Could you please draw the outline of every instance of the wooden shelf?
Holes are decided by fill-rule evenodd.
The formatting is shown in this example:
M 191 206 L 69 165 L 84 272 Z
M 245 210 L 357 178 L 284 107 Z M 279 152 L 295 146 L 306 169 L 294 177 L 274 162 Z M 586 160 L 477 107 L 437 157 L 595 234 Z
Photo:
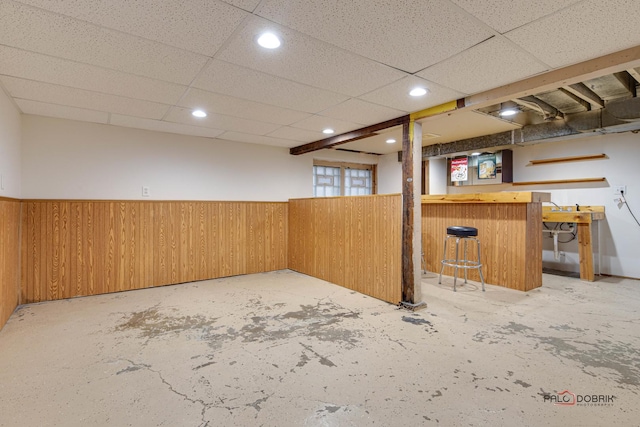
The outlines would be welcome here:
M 535 160 L 531 160 L 529 164 L 532 165 L 569 162 L 578 161 L 593 160 L 602 159 L 606 158 L 606 154 L 594 154 L 592 155 L 574 156 L 558 158 L 554 158 Z
M 599 182 L 603 182 L 607 179 L 604 177 L 599 177 L 597 178 L 583 178 L 575 179 L 553 180 L 538 181 L 516 182 L 511 183 L 514 186 L 537 185 L 565 184 L 586 183 Z

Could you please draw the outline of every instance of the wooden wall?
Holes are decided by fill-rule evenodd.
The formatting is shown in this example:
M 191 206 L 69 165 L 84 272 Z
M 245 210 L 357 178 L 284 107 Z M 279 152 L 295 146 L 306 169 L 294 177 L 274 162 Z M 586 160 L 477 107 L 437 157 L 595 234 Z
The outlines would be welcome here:
M 2 328 L 19 303 L 19 298 L 20 242 L 19 238 L 20 226 L 20 201 L 16 200 L 0 198 L 0 329 Z
M 422 204 L 422 223 L 423 247 L 428 271 L 440 273 L 446 227 L 456 225 L 476 227 L 479 231 L 484 278 L 486 283 L 502 286 L 523 291 L 527 291 L 542 285 L 542 203 L 477 203 L 461 204 L 457 203 L 441 204 Z M 469 270 L 469 279 L 480 281 L 477 270 Z M 476 257 L 475 245 L 469 245 L 469 257 Z M 453 268 L 446 266 L 443 274 L 453 276 Z M 448 258 L 453 257 L 453 244 Z
M 402 204 L 400 195 L 381 195 L 375 196 L 299 199 L 289 200 L 289 268 L 395 304 L 401 302 L 401 224 Z
M 287 269 L 287 203 L 238 202 L 130 201 L 43 201 L 24 201 L 22 220 L 22 264 L 21 303 L 28 303 L 136 289 L 244 274 Z

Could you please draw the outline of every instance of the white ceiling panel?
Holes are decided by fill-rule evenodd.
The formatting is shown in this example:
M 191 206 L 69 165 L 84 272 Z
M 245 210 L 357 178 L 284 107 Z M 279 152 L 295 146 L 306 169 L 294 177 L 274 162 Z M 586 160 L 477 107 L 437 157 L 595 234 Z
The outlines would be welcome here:
M 180 84 L 189 84 L 206 63 L 206 57 L 162 44 L 101 27 L 64 16 L 9 1 L 1 1 L 0 6 L 0 40 L 5 45 L 94 65 Z
M 179 105 L 193 109 L 202 109 L 208 112 L 226 115 L 264 122 L 284 125 L 288 125 L 311 116 L 311 114 L 264 104 L 256 102 L 205 91 L 204 90 L 192 88 L 186 96 L 180 101 Z
M 358 99 L 352 98 L 340 104 L 323 111 L 318 115 L 335 118 L 362 125 L 367 125 L 376 124 L 381 122 L 399 117 L 407 113 L 404 111 L 398 110 L 380 105 L 367 102 Z
M 413 112 L 437 105 L 463 97 L 464 94 L 444 87 L 429 81 L 413 76 L 409 76 L 401 80 L 393 83 L 387 86 L 360 97 L 360 99 L 386 106 L 399 110 L 407 112 Z M 422 87 L 430 90 L 427 95 L 420 97 L 410 97 L 409 92 L 415 87 Z
M 146 118 L 159 119 L 167 112 L 169 106 L 148 101 L 138 100 L 57 85 L 47 83 L 37 82 L 0 75 L 0 79 L 12 97 L 43 102 L 53 104 L 70 106 L 85 109 L 129 115 Z
M 573 4 L 583 1 L 583 0 L 487 0 L 480 1 L 476 0 L 450 0 L 458 5 L 478 18 L 497 31 L 503 33 L 558 11 Z
M 22 78 L 116 95 L 168 104 L 173 104 L 178 101 L 188 87 L 103 68 L 30 52 L 0 45 L 0 75 L 17 76 Z
M 372 1 L 368 0 L 334 1 L 279 0 L 265 0 L 257 9 L 258 15 L 366 57 L 408 72 L 415 72 L 441 61 L 486 39 L 495 33 L 490 28 L 447 0 Z
M 246 11 L 253 12 L 257 6 L 260 2 L 260 0 L 220 0 L 223 1 L 229 4 L 233 5 Z
M 50 104 L 36 101 L 20 99 L 15 99 L 15 102 L 24 114 L 28 114 L 59 118 L 105 124 L 108 123 L 109 113 L 78 108 L 59 105 Z
M 303 129 L 284 126 L 266 135 L 274 138 L 290 140 L 299 142 L 301 144 L 295 144 L 294 146 L 323 139 L 328 137 L 328 135 L 325 135 L 321 132 L 315 132 Z
M 462 93 L 472 94 L 523 79 L 529 76 L 543 72 L 548 68 L 543 65 L 532 56 L 501 36 L 496 36 L 457 55 L 418 73 L 419 76 Z M 473 64 L 472 68 L 467 64 Z
M 336 135 L 363 127 L 356 123 L 343 121 L 343 120 L 325 116 L 313 115 L 313 116 L 297 122 L 291 125 L 293 127 L 321 133 L 326 138 L 332 135 L 326 135 L 322 133 L 323 130 L 329 128 L 334 130 Z
M 249 13 L 225 3 L 212 0 L 190 0 L 185 2 L 146 0 L 84 0 L 80 1 L 20 0 L 20 2 L 96 24 L 105 27 L 117 30 L 212 57 Z
M 206 127 L 228 131 L 233 131 L 258 135 L 264 135 L 280 127 L 280 125 L 249 120 L 241 118 L 210 113 L 206 118 L 197 118 L 191 115 L 192 110 L 178 107 L 173 107 L 166 117 L 166 121 L 190 125 Z
M 214 60 L 206 68 L 194 83 L 194 87 L 200 88 L 209 91 L 290 109 L 311 113 L 315 113 L 347 100 L 347 96 L 305 85 L 222 61 Z
M 176 123 L 156 120 L 146 119 L 135 117 L 112 114 L 109 123 L 113 125 L 141 129 L 179 134 L 190 135 L 194 136 L 214 138 L 222 134 L 225 131 L 204 127 L 192 126 Z
M 233 141 L 267 145 L 273 146 L 277 146 L 290 148 L 301 144 L 296 141 L 288 140 L 266 136 L 246 134 L 238 132 L 226 132 L 219 137 L 221 139 Z
M 506 120 L 474 111 L 461 110 L 451 114 L 445 114 L 431 117 L 422 121 L 423 138 L 426 133 L 440 135 L 437 137 L 430 137 L 423 140 L 423 145 L 429 145 L 439 143 L 444 143 L 478 136 L 479 135 L 488 135 L 520 128 L 519 124 Z
M 326 43 L 258 17 L 253 17 L 248 23 L 220 52 L 215 58 L 312 86 L 352 96 L 356 96 L 366 93 L 404 77 L 405 73 Z M 279 35 L 282 41 L 282 47 L 273 50 L 261 48 L 255 40 L 267 30 Z
M 384 154 L 390 154 L 395 152 L 402 151 L 402 140 L 403 136 L 402 131 L 402 126 L 396 126 L 388 131 L 363 139 L 340 145 L 336 148 L 359 151 L 367 153 Z M 396 143 L 385 143 L 389 139 L 395 139 Z
M 640 45 L 640 26 L 637 21 L 637 14 L 630 11 L 638 11 L 638 0 L 591 0 L 577 4 L 560 12 L 511 31 L 505 35 L 544 62 L 555 68 L 564 66 L 635 46 Z

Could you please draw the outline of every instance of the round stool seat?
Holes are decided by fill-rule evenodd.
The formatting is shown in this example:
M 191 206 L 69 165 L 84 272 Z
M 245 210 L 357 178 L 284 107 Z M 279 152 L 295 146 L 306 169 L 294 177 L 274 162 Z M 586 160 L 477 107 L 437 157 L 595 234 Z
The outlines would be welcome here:
M 477 236 L 478 232 L 477 228 L 472 227 L 460 226 L 451 226 L 447 228 L 447 234 L 450 235 L 460 237 L 470 237 Z

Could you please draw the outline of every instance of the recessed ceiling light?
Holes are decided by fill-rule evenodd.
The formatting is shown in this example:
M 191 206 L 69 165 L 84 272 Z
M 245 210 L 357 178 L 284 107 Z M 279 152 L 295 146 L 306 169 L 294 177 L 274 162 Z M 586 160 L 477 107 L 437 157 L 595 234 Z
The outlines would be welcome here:
M 201 110 L 194 110 L 192 113 L 193 116 L 198 118 L 202 118 L 207 117 L 207 113 L 205 111 Z
M 268 32 L 261 35 L 257 40 L 258 44 L 263 47 L 269 49 L 273 49 L 278 48 L 281 44 L 280 39 L 273 33 Z
M 471 153 L 471 156 L 478 156 L 482 153 L 478 152 L 475 152 Z
M 427 90 L 424 88 L 420 87 L 416 87 L 411 90 L 409 94 L 414 97 L 418 97 L 423 96 L 427 93 Z
M 518 111 L 515 109 L 506 109 L 501 111 L 500 111 L 499 115 L 504 117 L 516 115 Z
M 334 129 L 328 128 L 321 131 L 325 134 L 332 134 L 336 131 L 332 130 Z
M 386 142 L 386 143 L 391 144 L 396 143 L 396 140 L 392 138 L 391 139 L 387 139 Z

